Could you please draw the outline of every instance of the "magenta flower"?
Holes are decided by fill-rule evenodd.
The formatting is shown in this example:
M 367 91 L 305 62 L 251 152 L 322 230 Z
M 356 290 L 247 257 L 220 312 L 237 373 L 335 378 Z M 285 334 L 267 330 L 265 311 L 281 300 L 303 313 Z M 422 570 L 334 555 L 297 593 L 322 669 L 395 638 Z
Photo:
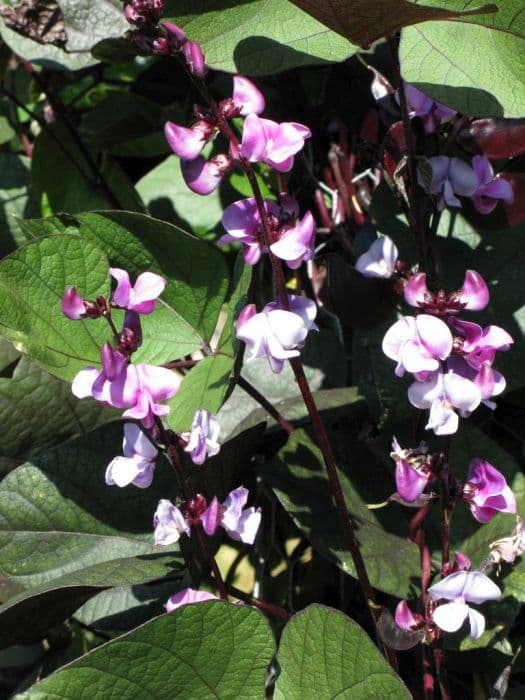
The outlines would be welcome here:
M 132 0 L 124 7 L 124 13 L 128 22 L 136 26 L 141 27 L 147 24 L 156 24 L 162 14 L 164 7 L 164 0 Z
M 218 600 L 217 596 L 207 591 L 200 591 L 189 588 L 185 588 L 180 591 L 169 598 L 165 605 L 166 612 L 170 613 L 182 606 L 193 604 L 210 600 Z
M 251 113 L 245 118 L 241 147 L 241 155 L 251 162 L 264 162 L 280 172 L 288 172 L 292 167 L 295 154 L 303 148 L 305 140 L 311 136 L 310 130 L 304 125 L 293 122 L 284 122 L 279 124 L 271 120 L 260 118 L 256 113 Z
M 181 437 L 187 441 L 184 451 L 190 453 L 191 459 L 195 464 L 202 465 L 207 458 L 219 454 L 220 446 L 217 441 L 220 430 L 220 426 L 218 421 L 208 410 L 200 409 L 196 411 L 190 432 L 182 434 Z
M 446 632 L 457 632 L 468 616 L 470 627 L 470 636 L 475 639 L 480 638 L 485 629 L 485 619 L 482 614 L 468 606 L 468 602 L 477 604 L 492 600 L 498 600 L 501 596 L 501 591 L 487 576 L 478 571 L 459 571 L 448 576 L 428 589 L 428 593 L 433 600 L 438 601 L 442 599 L 452 601 L 449 603 L 438 605 L 433 613 L 433 621 L 441 629 Z
M 188 537 L 191 531 L 189 524 L 178 507 L 174 506 L 168 499 L 161 499 L 155 512 L 153 521 L 154 527 L 154 541 L 156 545 L 167 546 L 176 543 L 184 532 Z
M 441 119 L 445 119 L 453 117 L 457 112 L 435 101 L 413 86 L 409 84 L 405 83 L 405 92 L 409 109 L 409 114 L 410 118 L 419 117 L 423 120 L 424 129 L 426 133 L 432 133 L 439 127 Z
M 495 409 L 496 404 L 489 399 L 502 393 L 506 387 L 506 382 L 504 377 L 497 371 L 492 368 L 489 362 L 483 363 L 478 371 L 469 365 L 463 357 L 453 356 L 447 360 L 447 369 L 460 376 L 472 382 L 479 389 L 483 403 L 490 409 Z
M 206 533 L 211 536 L 215 534 L 219 526 L 223 527 L 232 539 L 253 545 L 261 520 L 261 510 L 253 507 L 245 508 L 249 493 L 247 489 L 241 486 L 229 494 L 221 506 L 215 496 L 207 509 L 201 516 L 201 522 Z
M 395 621 L 398 627 L 404 630 L 413 630 L 422 627 L 424 623 L 424 618 L 418 614 L 414 615 L 408 606 L 407 601 L 403 600 L 396 606 L 395 615 Z
M 240 115 L 247 117 L 250 113 L 261 114 L 265 107 L 265 99 L 263 95 L 251 81 L 245 77 L 237 74 L 233 79 L 233 92 L 232 99 L 234 103 L 239 110 Z
M 410 403 L 417 408 L 430 410 L 429 420 L 425 428 L 433 430 L 436 435 L 446 435 L 455 433 L 458 429 L 459 419 L 454 409 L 458 410 L 462 416 L 466 417 L 479 406 L 482 398 L 480 390 L 473 382 L 450 371 L 446 373 L 439 371 L 432 374 L 424 381 L 416 381 L 409 387 L 408 396 Z
M 495 177 L 492 166 L 488 158 L 484 155 L 477 155 L 473 157 L 472 166 L 478 180 L 478 186 L 471 197 L 475 208 L 480 212 L 484 214 L 488 214 L 492 212 L 500 199 L 510 204 L 514 202 L 514 192 L 510 182 L 501 177 Z
M 366 252 L 359 257 L 355 264 L 355 269 L 365 276 L 370 277 L 390 278 L 394 274 L 398 257 L 398 249 L 390 237 L 386 235 L 384 235 L 374 241 Z
M 449 323 L 460 336 L 456 341 L 456 345 L 460 346 L 457 351 L 465 360 L 468 364 L 476 370 L 480 370 L 485 363 L 492 365 L 497 351 L 508 351 L 514 342 L 512 336 L 499 326 L 489 326 L 483 329 L 477 324 L 465 321 L 455 318 L 450 318 Z
M 295 226 L 291 224 L 288 212 L 292 208 L 289 202 L 286 210 L 272 202 L 264 200 L 264 208 L 268 216 L 267 222 L 270 230 L 270 242 L 269 249 L 278 257 L 284 260 L 290 268 L 295 269 L 304 261 L 310 260 L 314 253 L 314 240 L 316 229 L 315 222 L 311 213 L 307 212 L 304 216 Z M 228 233 L 221 237 L 218 242 L 221 246 L 231 242 L 237 242 L 242 244 L 245 261 L 249 264 L 255 264 L 259 260 L 262 253 L 267 253 L 268 249 L 264 242 L 264 236 L 257 204 L 255 198 L 249 198 L 232 203 L 226 208 L 223 215 L 222 223 Z
M 164 132 L 166 140 L 173 151 L 179 158 L 186 160 L 192 160 L 198 157 L 205 145 L 212 137 L 215 130 L 209 123 L 203 120 L 199 120 L 190 128 L 181 126 L 171 122 L 167 122 L 164 127 Z
M 95 302 L 84 300 L 78 293 L 75 286 L 70 286 L 64 291 L 61 302 L 61 309 L 63 314 L 68 318 L 72 320 L 80 320 L 87 317 L 96 318 L 100 315 L 101 311 Z
M 187 40 L 185 33 L 182 28 L 175 24 L 171 22 L 162 22 L 161 25 L 166 33 L 169 47 L 174 50 L 178 50 Z
M 440 365 L 439 360 L 444 360 L 451 354 L 453 341 L 451 332 L 446 324 L 439 319 L 427 314 L 422 314 L 414 318 L 406 316 L 393 324 L 385 334 L 382 345 L 383 352 L 390 358 L 398 362 L 395 371 L 397 376 L 402 377 L 406 372 L 415 373 L 431 372 L 438 369 Z
M 273 372 L 278 373 L 283 369 L 285 359 L 299 356 L 299 349 L 303 347 L 309 330 L 318 328 L 313 321 L 316 314 L 316 304 L 307 298 L 290 295 L 290 311 L 283 311 L 277 301 L 267 304 L 259 314 L 256 310 L 254 303 L 244 307 L 238 319 L 236 336 L 245 343 L 251 351 L 251 359 L 258 357 L 266 357 Z
M 208 71 L 205 61 L 204 54 L 201 47 L 196 41 L 186 40 L 182 46 L 182 52 L 185 58 L 188 69 L 191 74 L 198 78 L 204 78 Z
M 209 194 L 218 187 L 223 177 L 230 172 L 233 167 L 233 161 L 227 154 L 220 154 L 209 160 L 200 157 L 190 160 L 181 160 L 180 163 L 182 174 L 188 188 L 197 194 L 204 195 Z
M 158 454 L 157 450 L 141 429 L 135 423 L 126 423 L 124 427 L 123 456 L 116 457 L 111 461 L 106 470 L 105 479 L 107 485 L 115 485 L 122 487 L 132 484 L 140 488 L 147 488 L 152 482 L 155 465 L 155 460 Z
M 116 306 L 130 310 L 140 314 L 149 314 L 153 312 L 155 308 L 157 299 L 165 288 L 167 281 L 159 275 L 149 272 L 144 272 L 138 276 L 134 286 L 131 285 L 128 273 L 124 270 L 117 268 L 109 268 L 110 275 L 117 281 L 117 287 L 112 296 L 112 301 Z
M 432 477 L 432 473 L 429 467 L 428 460 L 426 455 L 427 451 L 426 445 L 422 442 L 419 448 L 413 449 L 402 449 L 394 436 L 392 446 L 392 452 L 389 454 L 396 464 L 395 476 L 397 493 L 406 503 L 411 503 L 418 500 L 425 488 Z
M 463 488 L 462 497 L 470 508 L 475 519 L 482 523 L 487 523 L 499 512 L 516 514 L 516 501 L 515 496 L 502 474 L 488 462 L 477 458 L 470 461 L 467 480 Z
M 459 292 L 453 292 L 447 295 L 444 291 L 433 293 L 428 290 L 425 273 L 416 273 L 409 278 L 404 290 L 405 301 L 411 306 L 422 309 L 427 313 L 441 315 L 456 314 L 463 310 L 474 311 L 482 310 L 487 306 L 489 299 L 489 290 L 481 275 L 474 270 L 467 270 L 462 288 Z
M 452 207 L 461 207 L 461 202 L 455 195 L 471 197 L 475 192 L 478 186 L 478 179 L 473 169 L 463 161 L 457 158 L 451 158 L 444 156 L 433 156 L 428 161 L 432 168 L 432 179 L 430 187 L 431 193 L 437 197 L 437 207 L 440 212 L 446 205 Z M 424 182 L 422 175 L 418 172 L 418 182 L 423 188 Z

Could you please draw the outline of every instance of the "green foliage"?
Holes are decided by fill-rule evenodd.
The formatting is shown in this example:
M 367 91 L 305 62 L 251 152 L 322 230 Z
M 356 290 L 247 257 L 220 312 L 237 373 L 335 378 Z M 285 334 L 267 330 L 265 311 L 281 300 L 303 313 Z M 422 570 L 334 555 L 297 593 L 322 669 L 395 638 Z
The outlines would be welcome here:
M 22 218 L 29 218 L 40 213 L 31 183 L 30 166 L 30 158 L 3 151 L 0 155 L 0 255 L 4 256 L 26 241 L 26 237 L 23 232 L 19 223 L 15 217 Z
M 184 607 L 169 615 L 161 616 L 97 649 L 47 678 L 27 692 L 18 696 L 19 700 L 48 698 L 56 693 L 65 699 L 82 700 L 98 695 L 102 697 L 128 697 L 149 696 L 164 700 L 170 700 L 175 697 L 198 699 L 239 697 L 256 700 L 263 696 L 266 671 L 275 649 L 272 633 L 265 618 L 253 608 L 212 601 Z
M 311 605 L 293 617 L 284 628 L 278 652 L 279 675 L 276 683 L 275 700 L 299 700 L 310 697 L 323 698 L 339 698 L 347 700 L 382 700 L 387 697 L 394 699 L 409 699 L 410 693 L 388 665 L 364 631 L 342 612 L 319 605 Z

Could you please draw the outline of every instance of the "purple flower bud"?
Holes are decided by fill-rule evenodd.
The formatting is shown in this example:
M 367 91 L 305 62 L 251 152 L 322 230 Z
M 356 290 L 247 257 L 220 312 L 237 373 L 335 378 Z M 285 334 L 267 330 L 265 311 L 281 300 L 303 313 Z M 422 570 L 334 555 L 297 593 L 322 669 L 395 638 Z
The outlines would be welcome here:
M 68 318 L 72 320 L 79 320 L 85 318 L 87 315 L 87 303 L 78 293 L 75 286 L 70 286 L 63 293 L 61 304 L 62 313 Z
M 209 160 L 206 160 L 200 156 L 192 160 L 180 160 L 181 171 L 187 186 L 196 194 L 205 195 L 209 194 L 218 187 L 223 177 L 230 172 L 233 167 L 233 161 L 227 154 L 220 154 Z
M 167 546 L 177 542 L 183 533 L 190 537 L 190 526 L 184 517 L 180 509 L 175 506 L 169 500 L 161 499 L 155 512 L 154 517 L 154 541 L 156 545 Z
M 496 206 L 499 200 L 505 201 L 510 204 L 514 202 L 514 193 L 511 183 L 501 177 L 495 177 L 493 169 L 488 158 L 484 155 L 477 155 L 473 157 L 472 164 L 473 169 L 478 179 L 478 187 L 472 196 L 472 200 L 475 208 L 480 212 L 484 214 L 489 214 Z
M 153 312 L 155 308 L 157 299 L 165 288 L 167 281 L 159 275 L 149 272 L 141 273 L 137 278 L 135 285 L 131 286 L 128 273 L 124 270 L 117 268 L 110 268 L 109 272 L 112 277 L 117 280 L 117 287 L 112 296 L 112 300 L 115 305 L 142 314 L 149 314 Z
M 182 51 L 186 60 L 186 63 L 190 72 L 193 75 L 198 78 L 204 78 L 208 70 L 205 62 L 205 58 L 202 50 L 199 44 L 195 41 L 187 40 L 182 47 Z
M 398 250 L 391 238 L 385 235 L 375 240 L 371 245 L 368 250 L 357 259 L 355 267 L 363 276 L 371 277 L 390 278 L 394 274 L 396 265 L 398 258 Z
M 171 22 L 162 22 L 161 25 L 165 31 L 167 35 L 168 41 L 171 49 L 176 50 L 183 46 L 183 45 L 187 40 L 186 36 L 183 30 L 177 25 Z
M 232 99 L 234 104 L 239 110 L 240 115 L 245 116 L 251 113 L 259 114 L 265 109 L 265 100 L 263 95 L 251 81 L 245 77 L 237 74 L 233 79 L 233 94 Z
M 170 613 L 182 606 L 201 602 L 209 600 L 218 600 L 217 596 L 206 591 L 200 591 L 189 588 L 185 588 L 169 598 L 165 605 L 166 612 Z
M 122 487 L 132 484 L 141 488 L 147 488 L 152 482 L 155 465 L 155 460 L 158 454 L 157 450 L 139 427 L 133 423 L 126 423 L 124 427 L 123 456 L 115 457 L 108 466 L 105 475 L 106 484 Z
M 153 25 L 157 23 L 164 9 L 164 0 L 131 0 L 124 9 L 124 13 L 127 20 L 136 26 L 141 27 L 149 24 Z
M 183 451 L 190 453 L 191 459 L 195 464 L 202 465 L 207 458 L 219 454 L 220 446 L 217 441 L 220 431 L 220 425 L 217 419 L 208 410 L 200 409 L 196 411 L 190 432 L 180 436 L 188 442 Z
M 499 512 L 516 514 L 516 497 L 501 473 L 489 463 L 476 457 L 470 462 L 467 479 L 463 489 L 462 497 L 470 508 L 475 519 L 482 523 L 487 523 Z

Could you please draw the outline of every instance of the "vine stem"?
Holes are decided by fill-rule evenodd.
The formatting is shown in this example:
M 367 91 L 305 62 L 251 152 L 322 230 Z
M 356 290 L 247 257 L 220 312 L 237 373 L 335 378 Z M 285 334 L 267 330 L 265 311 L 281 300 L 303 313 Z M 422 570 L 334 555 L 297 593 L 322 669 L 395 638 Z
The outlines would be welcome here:
M 268 414 L 272 416 L 285 431 L 290 434 L 295 430 L 294 426 L 288 421 L 284 417 L 274 406 L 271 402 L 262 395 L 254 386 L 241 376 L 237 377 L 237 384 L 250 396 L 255 400 L 266 410 Z

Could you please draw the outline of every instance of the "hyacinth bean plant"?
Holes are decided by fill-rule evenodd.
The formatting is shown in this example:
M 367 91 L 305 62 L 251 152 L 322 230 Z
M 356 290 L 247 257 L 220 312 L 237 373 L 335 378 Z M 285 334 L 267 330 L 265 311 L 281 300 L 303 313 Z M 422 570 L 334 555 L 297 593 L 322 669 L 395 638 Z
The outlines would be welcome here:
M 375 2 L 115 0 L 32 1 L 0 5 L 1 105 L 0 407 L 4 432 L 0 488 L 0 696 L 19 698 L 277 698 L 519 698 L 524 692 L 525 551 L 523 271 L 525 267 L 525 82 L 505 57 L 523 55 L 525 14 L 505 0 L 486 5 L 384 0 Z

